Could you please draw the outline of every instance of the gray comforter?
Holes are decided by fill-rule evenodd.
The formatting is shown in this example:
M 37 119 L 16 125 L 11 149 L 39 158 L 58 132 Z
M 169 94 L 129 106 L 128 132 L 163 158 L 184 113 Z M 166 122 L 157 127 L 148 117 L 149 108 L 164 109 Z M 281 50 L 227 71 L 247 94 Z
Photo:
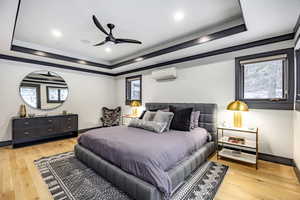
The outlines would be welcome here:
M 117 126 L 119 127 L 102 128 L 89 131 L 81 135 L 78 140 L 81 145 L 127 172 L 136 176 L 154 185 L 167 197 L 169 197 L 173 188 L 171 181 L 166 171 L 175 166 L 179 162 L 200 148 L 207 142 L 209 135 L 205 129 L 201 128 L 196 128 L 190 132 L 172 131 L 161 134 L 157 134 L 146 130 L 123 126 Z

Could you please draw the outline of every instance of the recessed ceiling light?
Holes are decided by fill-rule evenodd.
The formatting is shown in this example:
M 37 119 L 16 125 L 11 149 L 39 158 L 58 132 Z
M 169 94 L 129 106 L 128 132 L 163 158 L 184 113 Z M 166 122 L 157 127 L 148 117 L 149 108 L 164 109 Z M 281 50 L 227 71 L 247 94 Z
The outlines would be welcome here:
M 105 50 L 107 53 L 111 52 L 111 48 L 110 47 L 106 47 Z
M 62 34 L 59 30 L 55 29 L 53 29 L 52 32 L 53 36 L 57 37 L 58 38 L 62 36 Z
M 184 13 L 180 11 L 177 11 L 174 15 L 174 20 L 176 21 L 180 21 L 184 19 Z
M 46 54 L 45 53 L 40 51 L 36 51 L 35 54 L 41 56 L 46 56 Z
M 140 57 L 138 58 L 136 58 L 135 61 L 141 61 L 145 59 L 141 57 Z
M 77 61 L 81 64 L 86 64 L 86 61 L 82 60 Z
M 198 43 L 204 43 L 209 41 L 212 39 L 208 36 L 203 36 L 201 37 L 200 37 L 198 41 L 200 42 Z

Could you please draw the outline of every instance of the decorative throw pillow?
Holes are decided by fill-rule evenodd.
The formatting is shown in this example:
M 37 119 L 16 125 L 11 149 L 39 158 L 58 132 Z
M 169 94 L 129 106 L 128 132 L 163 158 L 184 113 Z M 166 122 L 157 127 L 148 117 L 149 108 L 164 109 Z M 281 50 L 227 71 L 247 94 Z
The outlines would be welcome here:
M 147 110 L 142 119 L 146 121 L 153 121 L 153 119 L 155 116 L 156 112 L 148 111 Z
M 170 128 L 175 130 L 186 131 L 190 131 L 191 113 L 192 115 L 193 108 L 182 108 L 178 107 L 170 106 L 170 111 L 174 113 L 174 116 L 172 121 L 171 124 Z
M 191 120 L 190 125 L 191 129 L 193 129 L 199 127 L 199 123 L 198 125 L 199 121 L 200 111 L 193 111 L 191 115 Z
M 139 119 L 143 119 L 144 116 L 146 112 L 146 110 L 144 110 L 140 116 Z
M 156 115 L 154 117 L 153 121 L 158 122 L 167 123 L 167 125 L 164 131 L 169 131 L 172 119 L 173 119 L 174 113 L 170 112 L 164 112 L 160 110 L 159 109 L 156 113 Z
M 190 129 L 194 129 L 194 112 L 195 114 L 194 110 L 191 114 L 190 125 Z
M 167 122 L 162 122 L 148 121 L 137 119 L 132 119 L 129 124 L 128 127 L 140 128 L 143 129 L 157 133 L 162 133 L 165 129 L 167 125 Z
M 199 111 L 195 111 L 194 114 L 194 128 L 195 128 L 199 127 L 199 123 L 200 117 L 201 112 Z

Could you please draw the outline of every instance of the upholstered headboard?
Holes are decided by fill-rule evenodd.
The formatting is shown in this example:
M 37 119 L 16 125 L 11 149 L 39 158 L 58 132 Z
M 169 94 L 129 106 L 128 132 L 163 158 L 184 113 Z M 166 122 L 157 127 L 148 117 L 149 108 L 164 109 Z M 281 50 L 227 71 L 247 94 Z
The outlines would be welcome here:
M 200 116 L 199 125 L 200 127 L 204 128 L 212 134 L 215 141 L 215 136 L 217 129 L 217 104 L 196 103 L 146 103 L 146 110 L 150 110 L 161 109 L 165 108 L 171 105 L 173 106 L 184 107 L 188 108 L 189 107 L 193 107 L 195 111 L 200 111 Z

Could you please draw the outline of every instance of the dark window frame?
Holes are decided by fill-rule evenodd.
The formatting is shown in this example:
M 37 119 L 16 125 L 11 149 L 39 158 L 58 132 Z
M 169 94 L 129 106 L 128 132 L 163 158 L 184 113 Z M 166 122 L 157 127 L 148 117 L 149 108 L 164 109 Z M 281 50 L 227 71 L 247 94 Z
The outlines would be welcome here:
M 41 93 L 40 89 L 40 85 L 38 84 L 22 83 L 20 89 L 20 95 L 21 93 L 21 87 L 32 87 L 36 88 L 37 94 L 37 109 L 40 109 L 41 107 L 41 97 L 40 93 Z
M 295 109 L 298 111 L 300 111 L 300 49 L 299 49 L 295 51 L 296 63 L 296 67 L 297 65 L 296 70 L 296 97 L 295 101 L 296 99 L 295 105 L 296 103 Z
M 133 100 L 130 99 L 130 95 L 128 95 L 128 90 L 131 91 L 131 85 L 129 84 L 129 80 L 134 79 L 140 79 L 140 98 L 139 100 L 135 100 L 135 101 L 139 101 L 142 105 L 142 75 L 136 75 L 134 76 L 126 77 L 125 80 L 125 105 L 130 105 Z
M 289 48 L 285 49 L 250 55 L 241 57 L 237 57 L 235 60 L 235 96 L 236 100 L 240 100 L 246 102 L 251 109 L 265 109 L 288 110 L 294 110 L 294 96 L 295 92 L 294 71 L 294 48 Z M 265 99 L 243 99 L 244 85 L 244 81 L 243 79 L 244 73 L 242 65 L 240 63 L 241 61 L 261 58 L 273 56 L 281 55 L 286 53 L 287 57 L 287 67 L 288 71 L 287 75 L 286 84 L 288 92 L 286 99 L 275 100 Z
M 68 89 L 68 87 L 60 87 L 50 86 L 46 86 L 47 101 L 47 103 L 64 103 L 65 101 L 60 99 L 60 93 L 60 89 Z M 58 92 L 58 97 L 59 99 L 57 101 L 53 100 L 50 100 L 49 97 L 49 90 L 50 88 L 59 89 Z

